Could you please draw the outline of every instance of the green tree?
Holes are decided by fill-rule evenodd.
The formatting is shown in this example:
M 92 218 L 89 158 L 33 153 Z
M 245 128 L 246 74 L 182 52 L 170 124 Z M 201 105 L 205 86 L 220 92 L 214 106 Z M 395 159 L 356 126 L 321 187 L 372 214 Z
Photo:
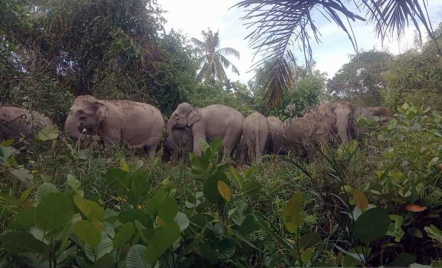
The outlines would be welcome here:
M 385 75 L 388 69 L 388 64 L 392 57 L 390 53 L 382 51 L 372 50 L 350 56 L 350 62 L 342 66 L 332 79 L 328 81 L 327 87 L 330 94 L 337 100 L 346 100 L 359 105 L 368 106 L 378 106 L 382 104 L 382 98 L 381 91 L 385 89 L 386 87 Z
M 313 53 L 311 44 L 312 40 L 320 42 L 320 33 L 311 12 L 318 10 L 328 21 L 333 22 L 345 32 L 357 52 L 357 45 L 351 26 L 351 22 L 368 20 L 374 23 L 377 34 L 383 41 L 386 37 L 401 36 L 405 28 L 411 20 L 420 34 L 419 24 L 422 24 L 432 40 L 436 40 L 427 10 L 426 0 L 407 1 L 401 0 L 376 1 L 370 0 L 342 1 L 334 0 L 327 1 L 319 0 L 299 0 L 295 1 L 275 0 L 242 0 L 236 6 L 245 8 L 246 14 L 244 18 L 247 22 L 248 27 L 257 27 L 247 37 L 252 47 L 259 53 L 263 54 L 261 61 L 256 64 L 258 66 L 272 60 L 271 72 L 267 79 L 269 83 L 268 92 L 266 99 L 270 104 L 275 105 L 282 100 L 282 91 L 292 87 L 295 78 L 290 71 L 290 65 L 287 60 L 295 61 L 292 43 L 297 43 L 299 48 L 304 52 L 305 61 L 308 66 L 312 61 Z M 442 56 L 441 48 L 436 44 L 436 51 Z M 365 11 L 366 19 L 360 15 Z
M 437 47 L 434 42 L 428 41 L 421 47 L 416 47 L 407 51 L 404 53 L 394 57 L 388 68 L 388 72 L 386 76 L 387 88 L 383 93 L 387 105 L 390 109 L 394 110 L 405 102 L 412 103 L 417 106 L 431 106 L 432 108 L 440 111 L 442 104 L 442 58 L 436 56 Z M 442 44 L 442 22 L 434 33 L 439 43 Z
M 234 65 L 225 57 L 231 55 L 232 55 L 239 59 L 240 57 L 240 53 L 234 49 L 230 47 L 223 48 L 219 48 L 220 42 L 218 31 L 214 34 L 210 29 L 208 32 L 202 31 L 203 41 L 201 41 L 195 38 L 192 38 L 192 41 L 195 45 L 198 53 L 197 60 L 196 58 L 197 65 L 200 69 L 196 80 L 201 81 L 204 79 L 210 79 L 211 76 L 216 77 L 219 81 L 223 81 L 227 78 L 224 68 L 228 68 L 231 67 L 231 71 L 239 75 L 239 72 L 235 65 Z

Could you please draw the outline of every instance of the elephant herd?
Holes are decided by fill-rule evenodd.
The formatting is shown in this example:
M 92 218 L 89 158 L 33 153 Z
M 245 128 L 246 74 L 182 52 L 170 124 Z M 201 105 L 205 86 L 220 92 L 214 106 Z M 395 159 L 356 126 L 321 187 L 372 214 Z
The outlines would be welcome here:
M 201 108 L 197 108 L 188 103 L 180 103 L 166 123 L 160 111 L 152 105 L 126 100 L 101 100 L 89 95 L 76 97 L 65 123 L 65 131 L 75 140 L 99 138 L 106 146 L 113 142 L 126 142 L 133 148 L 144 148 L 149 159 L 153 159 L 163 137 L 164 151 L 174 159 L 178 159 L 180 150 L 185 156 L 189 151 L 202 156 L 201 139 L 209 143 L 216 138 L 223 139 L 224 156 L 229 157 L 236 146 L 240 144 L 240 166 L 249 161 L 254 164 L 260 161 L 262 155 L 266 152 L 273 154 L 281 154 L 288 151 L 295 151 L 311 160 L 314 155 L 314 149 L 318 146 L 323 147 L 330 143 L 334 146 L 356 139 L 367 130 L 357 125 L 358 116 L 365 116 L 368 120 L 377 115 L 381 124 L 388 123 L 390 115 L 385 107 L 371 107 L 355 106 L 348 102 L 338 102 L 322 105 L 301 117 L 290 118 L 284 122 L 273 116 L 266 117 L 257 111 L 245 118 L 238 110 L 222 105 L 216 104 Z M 38 113 L 11 106 L 0 106 L 0 141 L 9 138 L 15 138 L 23 135 L 29 138 L 43 127 L 53 125 L 52 120 Z

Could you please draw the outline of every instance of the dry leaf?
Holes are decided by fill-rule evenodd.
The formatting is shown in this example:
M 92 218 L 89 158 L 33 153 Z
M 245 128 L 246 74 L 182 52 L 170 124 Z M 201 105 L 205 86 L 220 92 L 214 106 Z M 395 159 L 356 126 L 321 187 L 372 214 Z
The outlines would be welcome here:
M 407 210 L 413 212 L 421 212 L 426 210 L 428 208 L 426 207 L 422 207 L 418 205 L 412 204 L 408 204 L 406 207 Z

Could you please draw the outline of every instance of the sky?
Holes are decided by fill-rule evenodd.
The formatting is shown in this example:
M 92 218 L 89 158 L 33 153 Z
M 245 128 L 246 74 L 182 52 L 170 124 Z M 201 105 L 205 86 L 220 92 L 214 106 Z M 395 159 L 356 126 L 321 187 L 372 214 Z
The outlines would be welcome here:
M 249 47 L 249 43 L 245 38 L 253 29 L 248 29 L 241 17 L 245 15 L 244 9 L 233 7 L 240 0 L 158 0 L 159 3 L 166 12 L 163 16 L 167 19 L 166 30 L 179 30 L 190 38 L 193 37 L 202 40 L 201 31 L 210 29 L 215 32 L 219 30 L 220 42 L 220 47 L 232 47 L 241 53 L 239 61 L 234 56 L 227 57 L 239 70 L 240 76 L 228 71 L 227 75 L 231 81 L 240 81 L 245 84 L 255 75 L 252 69 L 253 63 L 259 60 L 259 56 L 254 57 L 254 50 Z M 327 73 L 330 79 L 343 65 L 349 61 L 349 55 L 356 54 L 353 46 L 345 33 L 333 23 L 323 18 L 320 12 L 315 12 L 313 17 L 321 34 L 321 43 L 317 44 L 312 40 L 313 58 L 316 63 L 316 69 Z M 359 50 L 382 49 L 388 49 L 391 53 L 398 54 L 414 46 L 414 27 L 410 25 L 401 39 L 387 40 L 383 45 L 374 32 L 374 25 L 363 22 L 357 22 L 352 24 Z M 442 0 L 428 0 L 428 10 L 434 29 L 442 20 Z M 302 58 L 302 54 L 298 52 L 295 56 Z M 426 35 L 423 26 L 420 30 Z

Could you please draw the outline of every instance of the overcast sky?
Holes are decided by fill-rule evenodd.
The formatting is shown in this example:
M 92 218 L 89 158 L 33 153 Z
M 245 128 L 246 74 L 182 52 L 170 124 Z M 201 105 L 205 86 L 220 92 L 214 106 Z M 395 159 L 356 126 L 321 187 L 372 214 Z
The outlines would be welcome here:
M 226 72 L 231 81 L 239 80 L 246 84 L 254 75 L 253 71 L 250 73 L 254 51 L 248 45 L 248 41 L 244 39 L 252 30 L 243 25 L 245 21 L 240 19 L 244 14 L 244 10 L 237 8 L 228 9 L 240 0 L 159 0 L 159 4 L 168 12 L 163 15 L 168 21 L 165 28 L 178 30 L 190 37 L 194 37 L 202 40 L 201 31 L 209 28 L 215 32 L 219 29 L 221 47 L 232 47 L 240 52 L 241 57 L 239 61 L 232 56 L 228 58 L 239 70 L 241 76 Z M 316 68 L 322 72 L 327 72 L 330 79 L 340 69 L 342 65 L 348 62 L 348 56 L 355 53 L 353 47 L 346 34 L 334 24 L 324 19 L 320 13 L 316 12 L 313 16 L 322 35 L 320 44 L 313 43 L 313 57 L 316 62 Z M 352 24 L 357 39 L 359 50 L 368 50 L 373 48 L 382 49 L 382 45 L 373 31 L 375 25 L 362 22 Z M 404 36 L 400 41 L 396 40 L 387 41 L 383 47 L 396 54 L 412 47 L 414 42 L 414 27 L 410 27 L 406 31 Z M 435 29 L 442 20 L 442 0 L 428 0 L 430 17 Z M 296 54 L 301 58 L 302 54 Z M 421 31 L 425 31 L 422 26 Z

